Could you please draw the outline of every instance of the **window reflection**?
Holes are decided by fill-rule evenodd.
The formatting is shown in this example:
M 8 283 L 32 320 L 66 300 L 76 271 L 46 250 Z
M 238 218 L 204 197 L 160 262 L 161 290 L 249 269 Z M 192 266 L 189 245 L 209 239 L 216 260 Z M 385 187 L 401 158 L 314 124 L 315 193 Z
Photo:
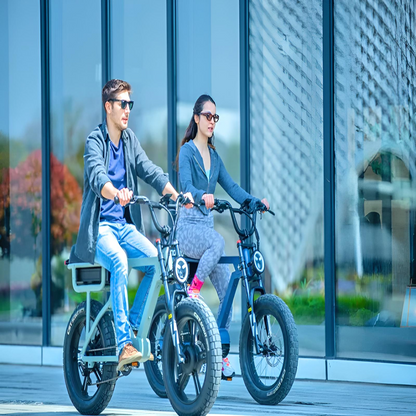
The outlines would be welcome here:
M 336 80 L 336 234 L 338 355 L 342 357 L 406 361 L 416 361 L 416 354 L 412 340 L 416 335 L 416 329 L 409 328 L 401 318 L 409 313 L 405 306 L 406 290 L 416 285 L 414 265 L 415 191 L 414 176 L 415 154 L 413 114 L 416 108 L 410 87 L 413 83 L 416 65 L 414 28 L 415 10 L 414 2 L 389 2 L 389 6 L 382 4 L 378 6 L 371 2 L 337 0 L 335 4 Z M 397 31 L 397 27 L 403 28 L 403 34 Z
M 101 1 L 95 0 L 86 2 L 79 0 L 69 2 L 58 0 L 50 3 L 50 49 L 51 123 L 51 189 L 51 293 L 52 328 L 51 339 L 52 345 L 63 345 L 63 336 L 70 313 L 74 310 L 75 304 L 82 300 L 82 295 L 75 293 L 72 288 L 71 275 L 64 264 L 75 241 L 78 232 L 83 183 L 83 157 L 85 142 L 88 135 L 102 120 L 101 85 Z
M 9 344 L 40 345 L 42 340 L 42 296 L 40 288 L 42 277 L 41 207 L 42 199 L 41 173 L 42 169 L 41 146 L 40 42 L 40 27 L 39 4 L 28 0 L 0 1 L 0 63 L 0 105 L 2 109 L 0 115 L 0 343 Z M 26 51 L 18 54 L 14 51 Z
M 132 85 L 132 99 L 136 102 L 129 118 L 129 126 L 134 132 L 150 160 L 167 172 L 167 95 L 166 0 L 155 0 L 151 2 L 131 0 L 112 0 L 111 5 L 111 49 L 112 53 L 111 70 L 111 77 L 125 80 Z M 153 225 L 148 208 L 143 206 L 142 212 L 147 236 L 153 243 L 159 236 Z M 130 304 L 133 302 L 142 273 L 133 271 L 130 275 L 128 288 Z M 140 181 L 140 193 L 155 201 L 159 201 L 159 194 L 150 186 Z M 161 223 L 167 222 L 167 217 L 159 214 Z M 138 39 L 151 39 L 151 42 L 137 42 Z
M 221 117 L 215 128 L 215 146 L 228 171 L 236 182 L 240 182 L 240 165 L 239 70 L 239 2 L 235 0 L 224 1 L 216 0 L 209 2 L 202 0 L 180 0 L 177 7 L 177 101 L 178 146 L 192 117 L 193 106 L 198 97 L 205 93 L 211 95 L 217 105 L 217 112 Z M 225 238 L 225 250 L 227 255 L 237 255 L 236 244 L 237 237 L 228 213 L 215 215 L 215 229 Z M 239 290 L 235 297 L 232 323 L 230 329 L 231 351 L 237 351 L 241 321 L 241 295 Z M 215 290 L 208 279 L 204 286 L 202 294 L 216 316 L 219 301 Z M 231 199 L 218 184 L 216 191 L 216 198 Z
M 286 302 L 291 310 L 298 326 L 300 355 L 324 355 L 325 327 L 323 216 L 323 187 L 322 64 L 322 0 L 303 0 L 295 3 L 281 0 L 271 1 L 251 0 L 249 4 L 250 87 L 250 164 L 252 193 L 260 197 L 267 197 L 276 216 L 267 215 L 259 222 L 263 244 L 262 249 L 268 267 L 266 273 L 272 290 Z

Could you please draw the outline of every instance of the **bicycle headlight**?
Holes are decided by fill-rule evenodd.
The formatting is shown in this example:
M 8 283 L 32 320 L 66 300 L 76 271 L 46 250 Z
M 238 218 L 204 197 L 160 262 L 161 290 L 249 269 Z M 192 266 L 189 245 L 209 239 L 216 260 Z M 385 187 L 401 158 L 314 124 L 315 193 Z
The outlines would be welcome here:
M 255 271 L 259 274 L 263 273 L 265 268 L 265 263 L 264 258 L 261 252 L 257 250 L 253 253 L 253 261 L 252 261 Z
M 189 270 L 188 265 L 184 258 L 180 257 L 179 257 L 175 260 L 174 265 L 174 274 L 177 281 L 182 284 L 186 282 L 188 277 Z

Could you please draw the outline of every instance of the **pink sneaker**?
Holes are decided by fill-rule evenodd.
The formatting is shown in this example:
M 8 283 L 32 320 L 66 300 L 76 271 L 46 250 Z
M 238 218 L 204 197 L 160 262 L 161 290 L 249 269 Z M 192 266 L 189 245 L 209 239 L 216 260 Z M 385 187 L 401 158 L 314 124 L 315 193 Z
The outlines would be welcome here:
M 228 359 L 229 358 L 223 358 L 222 373 L 222 378 L 225 379 L 231 379 L 235 374 L 235 372 Z
M 188 288 L 188 293 L 189 297 L 193 298 L 197 298 L 197 299 L 201 298 L 200 294 L 200 290 L 202 287 L 204 283 L 204 282 L 199 280 L 197 276 L 195 275 L 189 287 Z

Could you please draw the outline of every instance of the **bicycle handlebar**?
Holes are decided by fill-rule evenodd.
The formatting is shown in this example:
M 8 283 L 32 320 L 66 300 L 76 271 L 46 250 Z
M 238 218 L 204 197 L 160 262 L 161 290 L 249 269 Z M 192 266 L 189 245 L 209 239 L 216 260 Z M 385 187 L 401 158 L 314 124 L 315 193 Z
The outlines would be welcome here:
M 174 231 L 176 223 L 169 209 L 174 208 L 177 212 L 179 205 L 185 205 L 191 202 L 189 199 L 180 194 L 177 196 L 176 204 L 172 206 L 169 202 L 171 194 L 166 194 L 161 198 L 159 202 L 150 201 L 147 197 L 138 195 L 133 195 L 129 202 L 125 206 L 136 204 L 144 204 L 148 205 L 151 215 L 152 220 L 158 232 L 164 236 L 162 237 L 168 237 L 172 232 L 171 228 L 167 225 L 161 226 L 155 214 L 154 209 L 162 209 L 166 211 L 170 217 L 174 226 Z M 116 205 L 120 204 L 119 198 L 116 195 L 114 198 L 114 202 Z
M 249 202 L 245 201 L 241 204 L 240 208 L 234 208 L 229 201 L 225 200 L 218 199 L 214 199 L 214 207 L 211 209 L 223 214 L 224 210 L 229 210 L 233 224 L 235 230 L 240 237 L 245 238 L 249 238 L 255 231 L 257 238 L 256 218 L 258 212 L 267 212 L 275 216 L 275 213 L 269 209 L 266 208 L 265 204 L 258 202 L 255 204 L 254 209 L 251 210 L 249 206 Z M 245 229 L 243 230 L 238 226 L 237 221 L 235 215 L 236 213 L 247 216 L 252 224 L 251 228 L 249 230 Z M 199 207 L 205 205 L 205 201 L 202 200 L 199 204 L 195 203 L 193 205 Z

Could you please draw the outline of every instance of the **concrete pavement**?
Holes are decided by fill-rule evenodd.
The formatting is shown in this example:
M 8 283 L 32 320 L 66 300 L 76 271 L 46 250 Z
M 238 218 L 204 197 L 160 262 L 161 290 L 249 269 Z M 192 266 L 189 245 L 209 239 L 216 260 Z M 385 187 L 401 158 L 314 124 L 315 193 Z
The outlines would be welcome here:
M 262 406 L 256 403 L 247 392 L 242 379 L 238 377 L 231 382 L 222 382 L 219 394 L 210 414 L 215 415 L 282 415 L 338 415 L 391 416 L 416 414 L 416 388 L 395 386 L 353 383 L 306 381 L 296 380 L 290 393 L 282 403 L 276 406 Z M 0 365 L 0 415 L 13 415 L 46 416 L 54 414 L 65 416 L 74 416 L 79 414 L 73 406 L 67 394 L 61 367 Z M 157 397 L 148 385 L 144 372 L 140 369 L 134 371 L 127 377 L 118 380 L 113 397 L 103 415 L 151 415 L 166 416 L 175 415 L 168 400 Z

